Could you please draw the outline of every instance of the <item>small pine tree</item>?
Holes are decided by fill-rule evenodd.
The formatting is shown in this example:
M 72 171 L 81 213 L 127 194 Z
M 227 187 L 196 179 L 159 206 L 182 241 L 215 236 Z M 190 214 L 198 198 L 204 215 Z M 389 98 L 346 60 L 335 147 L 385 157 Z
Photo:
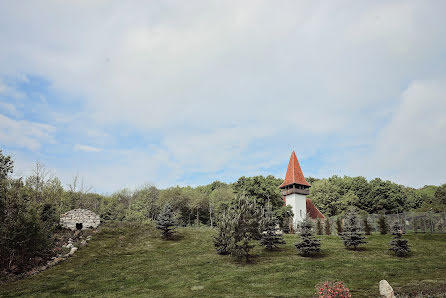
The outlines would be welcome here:
M 323 227 L 322 222 L 320 218 L 317 218 L 316 226 L 317 234 L 319 235 L 323 235 Z
M 410 251 L 408 244 L 408 240 L 404 239 L 402 239 L 402 228 L 399 222 L 395 222 L 392 226 L 391 228 L 391 232 L 393 236 L 393 240 L 390 242 L 390 246 L 389 250 L 393 250 L 396 256 L 401 257 L 406 256 Z
M 157 224 L 156 228 L 162 231 L 162 236 L 166 239 L 170 239 L 173 233 L 173 231 L 176 227 L 176 223 L 174 218 L 174 214 L 172 210 L 172 207 L 168 204 L 166 204 L 163 209 L 163 211 L 159 214 L 156 223 Z
M 341 217 L 338 216 L 336 220 L 336 228 L 338 235 L 341 235 L 343 231 L 343 226 Z
M 301 242 L 295 244 L 296 247 L 300 254 L 304 256 L 311 256 L 320 252 L 320 240 L 316 239 L 313 235 L 313 225 L 308 215 L 307 215 L 303 221 L 299 224 L 300 232 L 300 236 L 302 240 Z
M 382 235 L 387 234 L 388 229 L 388 225 L 385 217 L 384 214 L 381 214 L 378 220 L 378 224 L 379 226 L 380 232 Z
M 366 243 L 365 238 L 360 230 L 360 227 L 357 214 L 354 212 L 352 212 L 347 215 L 345 219 L 345 223 L 343 231 L 341 235 L 342 241 L 343 239 L 344 245 L 348 248 L 352 247 L 356 250 L 357 246 L 361 245 Z
M 327 235 L 331 235 L 331 223 L 329 218 L 326 218 L 324 226 L 325 228 L 325 234 Z
M 261 228 L 260 223 L 262 219 L 262 215 L 255 200 L 251 200 L 246 197 L 241 196 L 234 207 L 230 209 L 228 214 L 229 218 L 230 233 L 231 239 L 229 249 L 231 255 L 245 258 L 248 263 L 250 254 L 250 252 L 253 247 L 252 240 L 261 240 Z
M 371 235 L 372 228 L 368 221 L 368 219 L 366 215 L 363 219 L 364 231 L 366 235 Z
M 230 222 L 229 218 L 226 212 L 225 210 L 217 223 L 218 234 L 214 239 L 214 245 L 216 249 L 218 254 L 223 255 L 225 255 L 230 254 L 229 247 L 231 239 Z
M 261 236 L 260 243 L 265 246 L 267 250 L 273 250 L 274 248 L 278 248 L 277 244 L 286 244 L 282 236 L 282 232 L 280 230 L 278 226 L 278 221 L 272 210 L 271 206 L 268 206 L 264 216 L 263 225 L 263 231 Z

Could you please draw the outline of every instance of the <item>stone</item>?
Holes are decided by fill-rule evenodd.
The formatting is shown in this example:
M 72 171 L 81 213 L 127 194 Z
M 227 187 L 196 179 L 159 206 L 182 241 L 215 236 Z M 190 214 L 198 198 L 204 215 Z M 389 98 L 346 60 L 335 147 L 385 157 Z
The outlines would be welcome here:
M 395 298 L 394 292 L 392 287 L 390 285 L 386 280 L 381 280 L 379 283 L 379 289 L 381 297 L 390 298 Z
M 60 223 L 62 227 L 76 231 L 92 228 L 96 228 L 100 223 L 100 217 L 92 211 L 85 209 L 74 209 L 65 213 L 60 216 Z
M 72 243 L 68 243 L 66 246 L 66 248 L 70 249 L 74 246 L 73 245 Z
M 67 254 L 70 256 L 71 256 L 79 249 L 76 247 L 72 247 L 69 253 Z

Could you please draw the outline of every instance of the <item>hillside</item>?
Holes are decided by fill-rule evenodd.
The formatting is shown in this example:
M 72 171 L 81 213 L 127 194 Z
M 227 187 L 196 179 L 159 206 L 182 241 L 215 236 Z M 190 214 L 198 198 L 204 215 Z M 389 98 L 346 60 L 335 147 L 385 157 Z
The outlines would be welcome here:
M 1 285 L 0 296 L 4 297 L 33 296 L 95 296 L 99 297 L 138 296 L 165 297 L 180 296 L 289 296 L 310 297 L 314 292 L 314 284 L 326 280 L 342 280 L 350 289 L 354 297 L 367 296 L 378 296 L 378 282 L 382 279 L 387 279 L 395 289 L 402 289 L 407 293 L 421 290 L 428 292 L 446 288 L 446 234 L 413 234 L 407 236 L 413 252 L 409 258 L 396 258 L 387 251 L 390 236 L 373 235 L 368 237 L 368 243 L 362 251 L 346 251 L 337 236 L 318 236 L 322 241 L 323 256 L 315 259 L 299 257 L 294 246 L 298 235 L 284 235 L 287 243 L 282 250 L 269 253 L 258 247 L 253 251 L 258 255 L 251 264 L 246 264 L 230 257 L 217 255 L 212 244 L 212 238 L 214 231 L 208 228 L 179 228 L 180 239 L 173 241 L 163 241 L 151 225 L 125 223 L 101 227 L 99 233 L 95 235 L 87 247 L 83 248 L 68 260 L 42 273 L 17 281 Z

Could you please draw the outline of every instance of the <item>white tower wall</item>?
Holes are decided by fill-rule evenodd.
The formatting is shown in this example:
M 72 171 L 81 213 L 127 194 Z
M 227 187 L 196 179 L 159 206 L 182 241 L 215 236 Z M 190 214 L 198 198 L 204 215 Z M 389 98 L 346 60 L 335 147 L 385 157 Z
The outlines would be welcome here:
M 294 214 L 293 221 L 293 226 L 297 226 L 295 225 L 300 222 L 305 218 L 306 214 L 306 197 L 305 195 L 293 193 L 286 196 L 285 201 L 286 199 L 286 204 L 291 206 Z

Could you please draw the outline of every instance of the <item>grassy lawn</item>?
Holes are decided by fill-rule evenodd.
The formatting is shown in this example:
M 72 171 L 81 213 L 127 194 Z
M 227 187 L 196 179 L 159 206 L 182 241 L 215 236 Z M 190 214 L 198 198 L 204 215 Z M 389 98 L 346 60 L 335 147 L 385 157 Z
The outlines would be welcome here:
M 368 242 L 363 250 L 353 251 L 346 250 L 337 236 L 321 236 L 323 253 L 321 257 L 312 259 L 299 256 L 293 244 L 298 240 L 298 235 L 286 235 L 287 244 L 279 251 L 267 252 L 257 245 L 254 252 L 257 256 L 252 263 L 247 264 L 227 256 L 220 256 L 215 253 L 212 241 L 214 231 L 208 228 L 179 228 L 182 239 L 175 241 L 162 241 L 158 232 L 148 225 L 121 224 L 101 228 L 101 232 L 95 235 L 87 247 L 81 249 L 70 259 L 44 272 L 21 280 L 0 285 L 0 297 L 25 296 L 29 297 L 70 296 L 79 296 L 86 297 L 97 296 L 116 297 L 126 296 L 130 297 L 141 296 L 159 297 L 186 296 L 235 296 L 239 297 L 256 296 L 311 297 L 314 293 L 314 285 L 325 280 L 342 280 L 351 291 L 353 297 L 379 297 L 378 282 L 382 279 L 387 279 L 395 289 L 426 291 L 446 287 L 446 234 L 414 234 L 406 236 L 412 248 L 412 255 L 408 258 L 393 257 L 387 249 L 391 236 L 372 235 L 367 238 Z

